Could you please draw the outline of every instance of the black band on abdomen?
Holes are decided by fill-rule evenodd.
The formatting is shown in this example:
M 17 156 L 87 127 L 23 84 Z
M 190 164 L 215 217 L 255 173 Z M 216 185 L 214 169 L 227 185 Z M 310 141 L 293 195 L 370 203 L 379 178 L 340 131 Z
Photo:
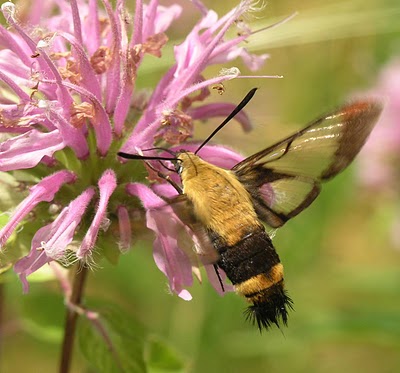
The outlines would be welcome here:
M 267 274 L 276 264 L 280 263 L 280 259 L 273 246 L 270 238 L 264 230 L 260 229 L 255 232 L 251 233 L 234 245 L 230 246 L 224 246 L 223 241 L 219 238 L 213 241 L 220 255 L 218 266 L 225 271 L 232 284 L 239 284 L 259 274 L 263 273 Z

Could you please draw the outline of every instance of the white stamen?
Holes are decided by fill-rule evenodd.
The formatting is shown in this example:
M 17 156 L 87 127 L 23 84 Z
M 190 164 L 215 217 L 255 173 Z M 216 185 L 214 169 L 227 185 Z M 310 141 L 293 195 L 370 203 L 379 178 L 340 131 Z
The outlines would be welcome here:
M 224 68 L 220 70 L 219 75 L 220 76 L 225 76 L 232 75 L 239 76 L 240 74 L 240 70 L 236 67 L 232 67 L 230 68 Z
M 1 9 L 6 18 L 12 18 L 14 21 L 15 19 L 16 7 L 14 6 L 16 5 L 11 2 L 6 2 L 1 5 Z

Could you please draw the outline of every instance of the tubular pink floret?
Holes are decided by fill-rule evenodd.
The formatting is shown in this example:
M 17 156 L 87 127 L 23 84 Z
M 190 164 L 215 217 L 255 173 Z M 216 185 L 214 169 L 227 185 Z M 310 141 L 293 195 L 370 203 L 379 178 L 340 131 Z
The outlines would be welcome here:
M 16 36 L 9 33 L 1 24 L 0 26 L 0 39 L 3 45 L 8 48 L 15 53 L 24 65 L 29 66 L 31 60 L 29 56 L 23 49 L 18 41 Z
M 29 100 L 30 99 L 28 94 L 23 91 L 19 86 L 19 85 L 15 83 L 15 81 L 1 71 L 0 72 L 0 79 L 10 87 L 17 95 L 20 99 L 20 100 L 24 102 L 28 102 Z
M 14 27 L 17 32 L 25 42 L 30 50 L 32 54 L 36 51 L 37 44 L 31 39 L 25 31 L 18 23 L 15 18 L 15 6 L 12 2 L 7 2 L 2 4 L 1 9 L 6 20 L 9 25 Z M 48 74 L 51 78 L 53 75 L 47 64 L 43 60 L 42 58 L 38 58 L 37 60 L 40 66 L 40 69 L 44 70 L 45 74 Z
M 88 255 L 94 246 L 101 226 L 106 217 L 106 212 L 109 200 L 111 196 L 117 185 L 117 180 L 114 171 L 110 170 L 106 170 L 101 177 L 98 183 L 100 193 L 100 197 L 97 210 L 92 222 L 84 238 L 80 247 L 77 252 L 77 257 L 81 259 Z
M 47 133 L 40 132 L 34 129 L 25 133 L 7 140 L 0 144 L 0 171 L 6 171 L 30 168 L 36 166 L 41 161 L 43 157 L 47 156 L 51 157 L 55 151 L 63 149 L 65 145 L 59 131 L 55 130 Z
M 65 146 L 68 146 L 72 148 L 79 159 L 84 159 L 89 153 L 89 149 L 86 138 L 84 134 L 81 130 L 75 128 L 68 122 L 64 116 L 60 115 L 57 110 L 53 110 L 50 105 L 50 107 L 46 109 L 48 110 L 48 118 L 55 124 L 59 131 L 64 141 Z
M 141 44 L 144 42 L 143 37 L 143 4 L 142 0 L 137 0 L 135 6 L 134 26 L 132 44 L 134 45 Z
M 90 101 L 94 106 L 96 115 L 91 120 L 94 130 L 96 134 L 97 148 L 99 152 L 102 156 L 106 155 L 110 146 L 112 142 L 112 128 L 110 120 L 108 115 L 100 101 L 89 91 L 84 88 L 74 84 L 64 81 L 63 85 L 77 92 Z
M 83 41 L 82 38 L 82 28 L 79 11 L 78 5 L 76 1 L 77 0 L 70 0 L 72 17 L 73 18 L 74 32 L 75 37 L 78 41 L 81 45 Z
M 101 88 L 98 80 L 90 63 L 90 61 L 84 49 L 84 46 L 71 35 L 62 31 L 57 34 L 66 40 L 73 46 L 77 59 L 79 62 L 80 71 L 81 79 L 80 83 L 83 87 L 91 92 L 98 100 L 102 100 Z
M 137 183 L 129 183 L 126 188 L 126 192 L 139 198 L 146 210 L 146 221 L 147 227 L 155 233 L 156 237 L 154 244 L 153 256 L 157 266 L 166 276 L 169 280 L 170 289 L 183 299 L 188 301 L 192 298 L 190 294 L 184 287 L 191 286 L 193 282 L 191 267 L 191 263 L 187 255 L 181 249 L 178 244 L 178 239 L 180 232 L 185 232 L 185 228 L 179 219 L 178 219 L 170 206 L 166 205 L 164 201 L 145 185 Z
M 120 28 L 118 27 L 119 17 L 115 13 L 112 8 L 108 0 L 102 0 L 108 16 L 110 22 L 112 38 L 111 43 L 111 63 L 106 73 L 107 87 L 106 106 L 106 112 L 114 112 L 116 103 L 121 91 L 121 78 L 120 74 L 121 58 L 120 54 L 121 42 L 121 37 Z
M 0 231 L 0 248 L 3 246 L 16 227 L 33 209 L 40 202 L 45 201 L 49 202 L 53 200 L 55 195 L 63 184 L 75 181 L 76 177 L 72 172 L 64 170 L 55 173 L 42 179 L 38 184 L 30 188 L 30 193 L 16 208 L 10 220 Z
M 19 260 L 14 267 L 14 271 L 18 274 L 23 285 L 23 289 L 25 293 L 30 289 L 26 277 L 40 268 L 47 263 L 53 260 L 62 260 L 64 256 L 68 245 L 72 242 L 76 228 L 81 221 L 82 217 L 85 212 L 88 205 L 95 193 L 94 188 L 89 188 L 64 208 L 54 222 L 39 229 L 33 238 L 30 253 L 25 257 Z
M 127 209 L 126 207 L 121 205 L 117 209 L 119 227 L 120 241 L 119 243 L 120 251 L 124 253 L 124 252 L 128 251 L 131 246 L 132 236 L 132 232 L 129 214 Z

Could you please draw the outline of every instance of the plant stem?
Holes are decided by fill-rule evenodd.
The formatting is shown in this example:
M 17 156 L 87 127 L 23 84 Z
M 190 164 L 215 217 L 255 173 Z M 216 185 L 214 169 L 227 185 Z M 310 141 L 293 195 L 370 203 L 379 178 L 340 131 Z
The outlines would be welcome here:
M 71 298 L 68 301 L 65 325 L 60 364 L 59 373 L 68 373 L 71 365 L 74 341 L 75 334 L 78 316 L 79 316 L 76 311 L 81 305 L 85 282 L 88 270 L 87 267 L 79 267 L 79 264 L 76 268 L 75 276 L 73 281 Z

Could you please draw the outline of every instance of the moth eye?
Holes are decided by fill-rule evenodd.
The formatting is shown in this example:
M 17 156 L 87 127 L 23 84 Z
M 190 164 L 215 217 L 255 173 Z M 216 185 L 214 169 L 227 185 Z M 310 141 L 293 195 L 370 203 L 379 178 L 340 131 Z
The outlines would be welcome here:
M 182 162 L 179 158 L 174 165 L 175 167 L 176 172 L 180 175 L 181 174 L 183 170 Z
M 177 165 L 177 166 L 176 170 L 179 175 L 182 173 L 183 169 L 182 165 Z

